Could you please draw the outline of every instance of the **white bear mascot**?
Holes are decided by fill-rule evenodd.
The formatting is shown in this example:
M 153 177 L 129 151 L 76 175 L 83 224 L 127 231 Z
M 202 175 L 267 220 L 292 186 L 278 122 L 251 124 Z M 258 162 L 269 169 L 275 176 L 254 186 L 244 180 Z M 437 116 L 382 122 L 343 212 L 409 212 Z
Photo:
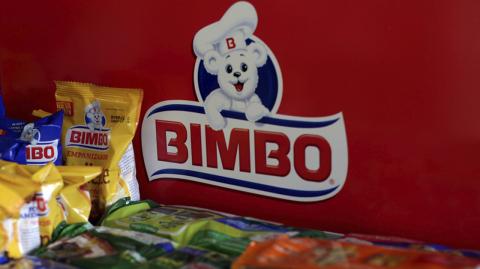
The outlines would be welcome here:
M 29 123 L 24 126 L 24 127 L 21 134 L 20 139 L 21 140 L 25 141 L 30 142 L 31 145 L 35 146 L 38 142 L 40 139 L 40 134 L 39 130 L 35 128 L 34 123 Z
M 100 104 L 97 100 L 93 102 L 88 106 L 85 109 L 86 116 L 89 120 L 88 124 L 87 125 L 91 131 L 97 130 L 101 130 L 103 126 L 103 118 L 105 117 L 100 107 Z
M 258 82 L 258 68 L 264 65 L 267 60 L 267 52 L 265 46 L 259 42 L 252 42 L 247 47 L 246 40 L 251 37 L 257 26 L 258 18 L 254 8 L 249 2 L 238 2 L 228 9 L 220 20 L 201 29 L 195 36 L 193 44 L 195 54 L 202 59 L 206 70 L 217 77 L 220 88 L 214 90 L 208 95 L 204 103 L 205 112 L 212 129 L 217 130 L 223 129 L 227 124 L 226 120 L 221 114 L 221 110 L 231 110 L 243 112 L 249 121 L 254 122 L 269 114 L 269 110 L 263 105 L 260 99 L 255 93 Z

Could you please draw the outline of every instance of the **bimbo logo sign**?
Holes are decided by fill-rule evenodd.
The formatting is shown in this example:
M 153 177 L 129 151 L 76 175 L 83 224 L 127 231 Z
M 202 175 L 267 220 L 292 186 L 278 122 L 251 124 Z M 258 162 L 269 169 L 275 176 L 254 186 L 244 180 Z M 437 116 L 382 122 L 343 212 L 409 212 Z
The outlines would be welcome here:
M 68 129 L 66 136 L 66 140 L 65 147 L 73 147 L 90 149 L 102 151 L 109 149 L 110 129 L 105 128 L 106 118 L 100 107 L 100 103 L 98 101 L 94 101 L 85 108 L 85 121 L 86 125 L 75 125 Z
M 25 150 L 27 163 L 32 164 L 45 164 L 49 162 L 55 162 L 58 157 L 58 140 L 54 140 L 56 141 L 40 142 L 34 145 L 31 144 L 26 146 Z
M 198 101 L 168 101 L 157 103 L 146 112 L 142 128 L 142 141 L 143 153 L 148 175 L 150 180 L 169 178 L 194 181 L 261 195 L 296 201 L 319 201 L 333 196 L 340 191 L 346 179 L 348 158 L 345 128 L 341 113 L 329 117 L 309 118 L 277 114 L 282 96 L 282 78 L 280 68 L 271 50 L 258 38 L 253 35 L 258 21 L 254 6 L 245 2 L 238 2 L 231 7 L 220 20 L 201 29 L 195 36 L 193 45 L 197 58 L 194 74 L 194 83 Z
M 58 139 L 51 141 L 42 141 L 41 136 L 39 129 L 35 128 L 34 123 L 27 123 L 23 128 L 22 132 L 20 136 L 20 140 L 25 141 L 29 143 L 25 148 L 25 157 L 27 164 L 32 164 L 36 165 L 45 164 L 49 162 L 55 162 L 58 157 Z

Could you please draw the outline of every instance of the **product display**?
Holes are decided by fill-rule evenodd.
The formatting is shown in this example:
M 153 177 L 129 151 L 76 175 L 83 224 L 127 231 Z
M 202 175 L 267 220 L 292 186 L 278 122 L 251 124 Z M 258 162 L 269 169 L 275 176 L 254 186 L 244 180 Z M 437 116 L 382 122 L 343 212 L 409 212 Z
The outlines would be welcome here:
M 56 81 L 57 90 L 55 95 L 58 110 L 63 110 L 65 114 L 63 129 L 63 143 L 65 154 L 65 165 L 101 166 L 104 170 L 102 176 L 96 178 L 88 184 L 93 206 L 91 219 L 95 221 L 103 214 L 105 207 L 124 197 L 129 197 L 133 200 L 139 200 L 138 183 L 136 177 L 135 159 L 131 142 L 135 133 L 140 115 L 140 110 L 143 97 L 143 91 L 139 89 L 126 89 L 103 87 L 91 84 Z
M 59 112 L 52 114 L 38 109 L 32 114 L 41 118 L 31 123 L 5 118 L 3 102 L 0 100 L 0 176 L 0 268 L 60 268 L 125 269 L 130 268 L 153 269 L 233 268 L 237 269 L 270 268 L 395 268 L 476 269 L 480 267 L 480 255 L 478 251 L 458 250 L 441 245 L 400 238 L 357 234 L 344 234 L 294 227 L 244 216 L 239 216 L 207 209 L 176 205 L 162 205 L 149 200 L 140 200 L 132 141 L 137 126 L 143 94 L 142 90 L 102 87 L 91 84 L 71 82 L 57 82 L 56 101 Z M 167 146 L 176 147 L 179 134 L 173 131 L 177 136 Z M 48 146 L 43 143 L 47 141 L 53 142 Z
M 209 220 L 223 216 L 207 210 L 197 210 L 186 208 L 171 206 L 160 206 L 153 204 L 138 210 L 132 211 L 131 207 L 138 208 L 140 204 L 138 204 L 128 205 L 118 208 L 114 211 L 115 215 L 108 215 L 102 220 L 102 225 L 109 227 L 124 229 L 129 229 L 141 232 L 149 233 L 170 239 L 182 246 L 187 244 L 195 234 L 202 230 L 206 229 Z M 127 213 L 129 210 L 131 214 Z
M 0 268 L 162 268 L 195 269 L 218 268 L 344 268 L 359 269 L 392 268 L 480 269 L 480 166 L 477 159 L 480 146 L 479 104 L 480 96 L 480 1 L 355 1 L 222 0 L 211 1 L 3 1 L 0 10 Z
M 40 258 L 68 264 L 80 268 L 188 268 L 247 268 L 350 268 L 354 267 L 363 268 L 473 268 L 480 265 L 480 261 L 462 256 L 463 252 L 448 250 L 452 253 L 441 253 L 446 250 L 439 247 L 429 249 L 425 246 L 407 249 L 392 244 L 386 247 L 381 245 L 378 241 L 407 242 L 420 246 L 420 242 L 404 239 L 354 234 L 344 235 L 334 233 L 290 227 L 249 218 L 230 215 L 198 208 L 159 205 L 149 201 L 131 201 L 127 199 L 122 199 L 109 207 L 102 221 L 103 226 L 95 227 L 87 222 L 68 225 L 62 222 L 53 233 L 51 243 L 36 250 L 30 254 Z
M 70 223 L 87 222 L 90 215 L 92 206 L 90 194 L 87 188 L 87 183 L 102 175 L 103 169 L 98 166 L 60 166 L 57 167 L 62 175 L 64 182 L 64 187 L 60 193 L 60 195 L 57 199 L 59 203 L 60 203 L 64 213 L 66 222 Z M 52 113 L 41 110 L 33 110 L 32 115 L 42 118 L 50 116 Z
M 158 205 L 151 202 L 130 202 L 121 199 L 109 209 L 101 225 L 118 228 L 135 230 L 141 232 L 150 233 L 170 239 L 182 246 L 189 245 L 233 256 L 238 256 L 243 252 L 251 241 L 262 241 L 282 234 L 286 234 L 296 237 L 307 237 L 337 239 L 342 237 L 332 233 L 289 227 L 254 219 L 235 216 L 229 214 L 211 211 L 203 209 L 175 206 Z

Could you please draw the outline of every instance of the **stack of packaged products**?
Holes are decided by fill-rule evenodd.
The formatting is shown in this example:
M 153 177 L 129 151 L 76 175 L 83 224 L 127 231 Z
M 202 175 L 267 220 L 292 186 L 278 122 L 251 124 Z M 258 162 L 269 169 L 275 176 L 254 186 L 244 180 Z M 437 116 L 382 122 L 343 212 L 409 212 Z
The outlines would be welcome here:
M 452 249 L 444 246 L 397 238 L 337 233 L 291 227 L 256 219 L 185 206 L 160 205 L 148 200 L 140 200 L 132 142 L 138 122 L 143 94 L 141 90 L 112 88 L 73 82 L 57 82 L 56 97 L 58 112 L 52 114 L 39 110 L 32 113 L 41 118 L 32 122 L 7 118 L 0 94 L 0 194 L 0 268 L 240 268 L 457 268 L 480 268 L 480 252 Z

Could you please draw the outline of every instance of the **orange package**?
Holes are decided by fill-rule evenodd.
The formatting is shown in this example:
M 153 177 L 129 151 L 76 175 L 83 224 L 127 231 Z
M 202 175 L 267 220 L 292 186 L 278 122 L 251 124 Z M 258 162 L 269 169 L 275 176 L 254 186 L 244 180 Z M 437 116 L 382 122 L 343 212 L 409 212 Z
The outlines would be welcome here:
M 478 268 L 480 261 L 450 254 L 435 253 L 429 252 L 409 250 L 385 248 L 376 246 L 360 245 L 344 242 L 317 239 L 307 238 L 290 238 L 286 236 L 281 236 L 272 240 L 261 242 L 252 242 L 244 254 L 235 261 L 232 267 L 234 269 L 268 269 L 272 268 L 285 269 L 301 268 L 304 269 L 317 269 L 321 268 L 334 269 L 345 269 L 350 268 L 367 269 L 371 268 L 420 269 L 459 269 Z

